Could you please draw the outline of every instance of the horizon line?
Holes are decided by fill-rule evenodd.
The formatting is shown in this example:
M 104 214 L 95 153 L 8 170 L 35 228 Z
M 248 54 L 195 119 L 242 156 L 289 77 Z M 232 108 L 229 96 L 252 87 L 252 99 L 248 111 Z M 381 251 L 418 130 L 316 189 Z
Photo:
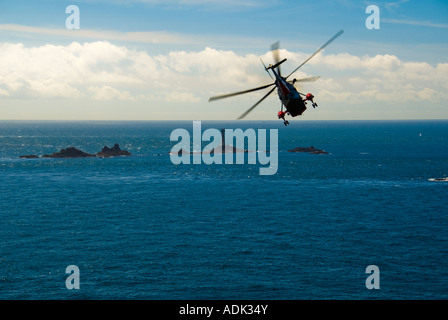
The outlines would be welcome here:
M 153 119 L 143 120 L 139 119 L 131 120 L 119 120 L 97 119 L 88 119 L 90 120 L 82 119 L 0 119 L 0 122 L 189 122 L 193 121 L 212 122 L 276 122 L 280 121 L 276 119 L 262 120 L 205 120 L 191 119 L 179 120 L 181 119 L 173 120 L 169 120 Z M 354 121 L 352 122 L 361 121 L 448 121 L 448 118 L 417 118 L 419 119 L 411 118 L 402 118 L 400 119 L 318 119 L 320 120 L 312 119 L 301 119 L 296 122 L 317 122 L 334 121 L 332 122 L 341 121 Z

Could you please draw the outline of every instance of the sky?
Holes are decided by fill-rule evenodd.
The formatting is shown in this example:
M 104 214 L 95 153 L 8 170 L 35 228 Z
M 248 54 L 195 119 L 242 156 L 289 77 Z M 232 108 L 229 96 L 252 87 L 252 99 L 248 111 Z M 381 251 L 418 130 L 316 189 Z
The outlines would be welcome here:
M 325 1 L 251 0 L 110 0 L 76 1 L 46 0 L 36 1 L 0 0 L 0 120 L 234 120 L 264 95 L 269 89 L 218 101 L 208 102 L 210 96 L 253 88 L 273 82 L 261 64 L 260 58 L 267 64 L 275 62 L 269 46 L 280 40 L 280 56 L 288 60 L 281 66 L 284 74 L 293 70 L 342 28 L 344 33 L 290 77 L 320 76 L 318 81 L 299 84 L 299 91 L 313 94 L 320 108 L 309 108 L 300 118 L 304 120 L 351 120 L 448 119 L 448 0 L 417 1 L 413 0 L 370 1 L 348 0 Z M 278 96 L 273 94 L 247 116 L 246 120 L 275 120 L 280 107 Z M 365 11 L 370 4 L 379 8 L 379 29 L 368 29 L 365 21 L 374 13 Z M 66 21 L 73 23 L 73 11 L 65 12 L 70 4 L 79 7 L 79 29 L 67 29 Z

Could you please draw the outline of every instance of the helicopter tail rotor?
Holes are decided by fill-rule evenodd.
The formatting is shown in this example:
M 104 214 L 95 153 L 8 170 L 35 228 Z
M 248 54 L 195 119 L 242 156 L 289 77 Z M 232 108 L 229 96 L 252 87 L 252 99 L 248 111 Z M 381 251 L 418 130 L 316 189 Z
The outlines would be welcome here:
M 280 56 L 279 54 L 280 42 L 278 41 L 271 45 L 271 49 L 273 53 L 275 64 L 278 68 L 277 67 L 277 72 L 281 77 L 281 70 L 279 62 L 280 62 Z

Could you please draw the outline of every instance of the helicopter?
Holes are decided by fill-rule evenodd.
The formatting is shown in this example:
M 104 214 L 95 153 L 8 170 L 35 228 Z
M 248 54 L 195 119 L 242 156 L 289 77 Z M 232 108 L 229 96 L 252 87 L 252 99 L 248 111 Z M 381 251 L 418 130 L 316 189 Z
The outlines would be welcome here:
M 279 98 L 281 101 L 281 109 L 277 114 L 278 118 L 283 120 L 285 126 L 289 125 L 289 121 L 285 119 L 286 114 L 292 117 L 300 116 L 307 109 L 306 105 L 310 101 L 313 107 L 314 108 L 318 106 L 316 102 L 314 102 L 314 97 L 311 93 L 305 94 L 298 91 L 294 85 L 295 83 L 316 81 L 321 77 L 319 76 L 310 77 L 306 78 L 289 80 L 287 79 L 311 59 L 337 38 L 345 32 L 341 30 L 331 38 L 307 59 L 295 69 L 285 77 L 282 76 L 280 65 L 284 63 L 287 59 L 280 60 L 279 51 L 279 41 L 270 46 L 274 56 L 275 65 L 270 64 L 267 68 L 261 58 L 260 59 L 266 71 L 274 82 L 266 85 L 242 91 L 210 97 L 208 102 L 231 97 L 264 89 L 274 86 L 259 100 L 240 116 L 237 120 L 243 119 L 248 114 L 252 111 L 277 88 Z M 274 74 L 275 80 L 269 72 L 270 71 Z

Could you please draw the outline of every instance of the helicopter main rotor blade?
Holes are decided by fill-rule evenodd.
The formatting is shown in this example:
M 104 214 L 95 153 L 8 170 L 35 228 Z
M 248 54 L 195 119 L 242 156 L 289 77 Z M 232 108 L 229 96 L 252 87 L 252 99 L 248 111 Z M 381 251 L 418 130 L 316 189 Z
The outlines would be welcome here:
M 222 99 L 238 95 L 252 92 L 264 89 L 274 85 L 276 83 L 273 83 L 259 87 L 251 89 L 233 93 L 226 94 L 215 96 L 209 98 L 209 102 L 212 101 L 220 99 Z
M 345 32 L 342 29 L 337 33 L 322 46 L 306 60 L 293 71 L 284 79 L 286 79 L 294 73 L 311 59 L 321 51 L 332 42 L 337 38 Z
M 288 82 L 293 84 L 297 82 L 313 82 L 319 79 L 321 77 L 319 76 L 315 76 L 311 77 L 299 79 L 297 79 L 289 80 Z
M 266 66 L 261 58 L 262 57 L 259 57 L 262 64 L 263 64 L 264 68 L 272 80 L 275 81 L 275 80 L 269 72 Z
M 274 57 L 274 60 L 276 65 L 280 62 L 279 49 L 279 41 L 277 41 L 277 42 L 271 45 L 271 49 L 273 53 Z M 278 64 L 277 71 L 280 76 L 281 76 L 281 70 L 279 65 Z
M 264 96 L 256 103 L 245 112 L 239 117 L 236 119 L 238 120 L 242 119 L 248 114 L 257 106 L 265 99 L 274 91 L 276 87 L 274 87 Z

